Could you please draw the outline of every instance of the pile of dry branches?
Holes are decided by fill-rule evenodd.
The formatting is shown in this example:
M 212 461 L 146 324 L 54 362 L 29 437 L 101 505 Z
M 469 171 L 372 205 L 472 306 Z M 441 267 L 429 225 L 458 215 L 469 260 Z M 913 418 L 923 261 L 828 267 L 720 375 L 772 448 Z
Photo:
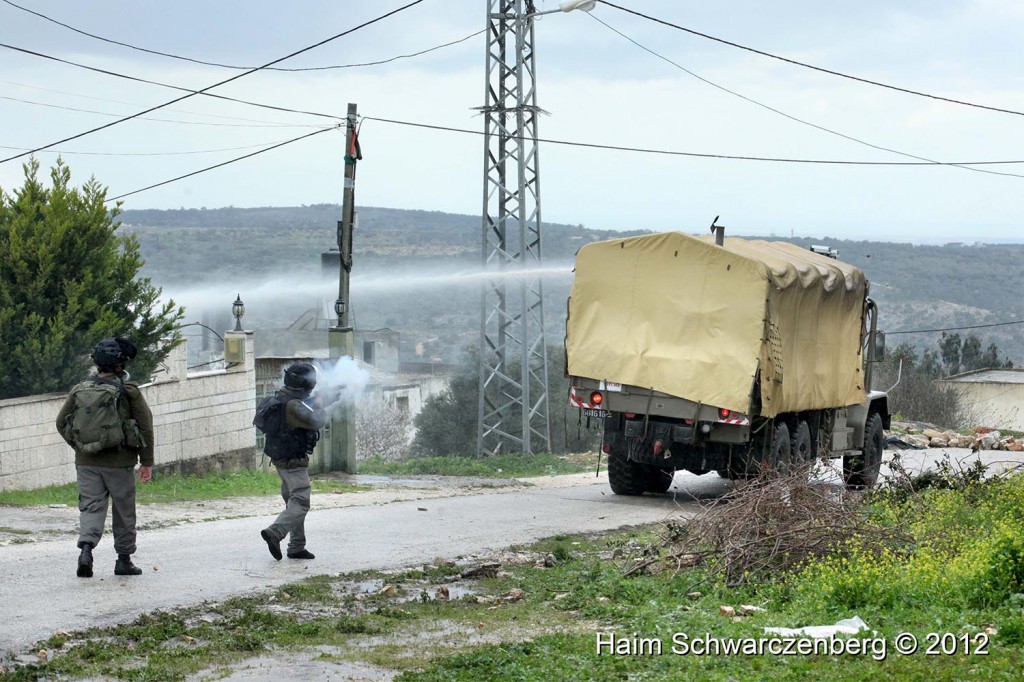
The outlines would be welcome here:
M 685 567 L 703 566 L 711 578 L 732 586 L 770 581 L 816 557 L 850 551 L 853 547 L 870 552 L 906 547 L 911 540 L 897 529 L 883 527 L 869 520 L 863 494 L 846 492 L 842 486 L 811 481 L 809 466 L 783 476 L 765 476 L 743 483 L 726 495 L 705 506 L 695 517 L 668 524 L 660 552 L 634 563 L 626 573 L 657 570 L 678 570 Z

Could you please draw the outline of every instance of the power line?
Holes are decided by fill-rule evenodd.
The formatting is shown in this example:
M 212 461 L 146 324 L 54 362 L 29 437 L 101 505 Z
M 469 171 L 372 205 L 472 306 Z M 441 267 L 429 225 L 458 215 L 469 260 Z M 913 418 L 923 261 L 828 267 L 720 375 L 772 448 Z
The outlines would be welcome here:
M 711 86 L 796 122 L 871 148 L 939 165 L 957 167 L 968 171 L 1024 178 L 1024 175 L 975 168 L 940 162 L 927 158 L 874 144 L 794 116 L 713 82 L 699 75 L 640 43 L 592 14 L 591 18 L 643 50 L 679 69 L 691 76 Z
M 137 106 L 145 106 L 136 102 L 100 97 L 22 83 L 0 79 L 0 83 L 17 86 L 18 87 L 96 101 Z M 255 123 L 279 124 L 277 122 L 233 116 L 228 116 L 175 108 L 169 108 L 168 111 L 206 117 Z M 315 112 L 290 111 L 294 113 L 313 114 L 341 121 L 342 117 L 323 114 L 315 114 Z M 242 103 L 262 106 L 257 103 L 253 103 L 240 100 L 234 100 Z M 165 87 L 175 87 L 160 83 L 150 82 Z M 203 93 L 207 96 L 216 97 L 208 93 Z
M 690 29 L 620 6 L 606 0 L 599 0 L 602 4 L 674 29 L 678 30 L 726 45 L 791 64 L 835 76 L 908 94 L 971 107 L 1015 115 L 1024 116 L 1024 112 L 980 104 L 926 93 L 884 83 L 816 66 L 749 47 Z
M 195 95 L 200 94 L 207 97 L 283 112 L 303 114 L 336 120 L 340 120 L 344 117 L 317 112 L 305 111 L 265 104 L 177 86 L 94 67 L 4 43 L 0 43 L 0 47 L 95 72 L 132 81 L 159 86 Z M 155 108 L 161 108 L 188 97 L 183 97 Z M 141 113 L 148 113 L 151 109 Z
M 914 162 L 857 161 L 843 160 L 747 156 L 701 153 L 637 147 L 633 147 L 570 141 L 547 138 L 538 138 L 538 142 L 557 145 L 629 152 L 712 159 L 806 164 L 868 166 L 920 167 L 929 166 L 954 165 L 960 166 L 1022 164 L 1024 160 L 986 161 L 972 161 L 949 164 L 928 161 Z M 405 121 L 378 117 L 364 116 L 363 121 L 378 121 L 384 123 L 482 136 L 482 131 Z
M 166 152 L 91 152 L 56 150 L 45 150 L 41 153 L 51 153 L 65 155 L 96 156 L 109 156 L 128 157 L 192 155 L 214 153 L 247 149 L 261 148 L 270 145 L 278 144 L 277 141 L 259 144 L 213 149 Z M 28 148 L 0 145 L 0 149 L 8 149 L 16 151 L 24 151 Z
M 258 67 L 232 65 L 202 60 L 146 48 L 91 33 L 62 22 L 43 14 L 17 4 L 8 0 L 1 0 L 6 4 L 77 33 L 94 39 L 128 48 L 142 52 L 198 64 L 238 70 L 254 69 Z M 462 38 L 412 53 L 400 55 L 379 61 L 351 64 L 314 67 L 291 68 L 277 67 L 265 67 L 265 70 L 287 72 L 298 72 L 342 69 L 381 65 L 402 59 L 416 57 L 440 49 L 464 42 L 485 32 L 485 28 Z
M 996 323 L 975 325 L 957 327 L 934 329 L 914 330 L 892 331 L 887 331 L 885 335 L 930 333 L 988 328 L 1024 324 L 1024 320 L 1019 321 L 1012 321 Z
M 111 127 L 205 92 L 210 89 L 224 85 L 249 75 L 270 66 L 311 50 L 373 24 L 423 2 L 425 0 L 413 0 L 412 2 L 353 28 L 320 41 L 253 69 L 241 73 L 197 91 L 189 93 L 175 99 L 122 118 L 109 123 L 48 144 L 30 151 L 0 160 L 1 164 L 59 144 L 83 137 L 107 128 Z
M 123 198 L 168 184 L 234 163 L 272 150 L 313 136 L 340 128 L 341 124 L 308 133 L 303 135 L 245 155 L 179 176 L 106 199 L 106 202 L 116 201 Z
M 193 125 L 225 127 L 262 128 L 319 128 L 324 126 L 313 124 L 260 123 L 222 123 L 168 119 L 152 117 L 140 116 L 139 120 Z M 114 117 L 122 116 L 120 114 L 65 106 L 0 95 L 0 99 L 44 107 Z

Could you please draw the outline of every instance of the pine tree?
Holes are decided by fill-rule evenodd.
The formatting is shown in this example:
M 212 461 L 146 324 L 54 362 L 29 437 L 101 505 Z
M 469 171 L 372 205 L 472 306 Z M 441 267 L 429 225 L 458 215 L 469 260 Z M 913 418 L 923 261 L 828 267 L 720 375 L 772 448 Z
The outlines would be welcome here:
M 50 172 L 51 186 L 47 189 L 38 178 L 39 162 L 32 158 L 24 167 L 25 184 L 10 195 L 0 188 L 0 350 L 0 399 L 67 390 L 84 377 L 90 365 L 89 352 L 96 342 L 105 337 L 126 336 L 139 347 L 139 355 L 129 366 L 134 379 L 145 380 L 181 339 L 176 327 L 185 312 L 172 301 L 159 302 L 161 291 L 147 278 L 136 277 L 143 264 L 135 236 L 118 234 L 120 203 L 111 209 L 106 206 L 106 189 L 93 177 L 79 189 L 71 186 L 71 169 L 59 159 Z

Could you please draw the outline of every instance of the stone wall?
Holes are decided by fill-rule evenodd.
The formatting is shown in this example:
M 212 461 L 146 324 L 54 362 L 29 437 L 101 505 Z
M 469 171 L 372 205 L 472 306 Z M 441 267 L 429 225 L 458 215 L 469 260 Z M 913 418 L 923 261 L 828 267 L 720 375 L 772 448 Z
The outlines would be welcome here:
M 188 374 L 186 347 L 179 347 L 170 355 L 156 381 L 141 388 L 154 414 L 156 470 L 184 473 L 197 470 L 250 468 L 260 461 L 255 449 L 255 431 L 252 425 L 255 407 L 255 371 L 253 337 L 252 332 L 226 332 L 226 338 L 237 336 L 245 339 L 245 361 L 227 369 Z M 0 401 L 0 490 L 28 489 L 75 481 L 74 454 L 55 430 L 55 419 L 67 395 L 60 393 L 4 400 Z

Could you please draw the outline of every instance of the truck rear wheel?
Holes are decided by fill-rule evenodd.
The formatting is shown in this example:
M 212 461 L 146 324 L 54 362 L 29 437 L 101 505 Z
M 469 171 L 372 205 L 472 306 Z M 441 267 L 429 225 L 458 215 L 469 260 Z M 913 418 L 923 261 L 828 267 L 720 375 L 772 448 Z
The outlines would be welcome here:
M 794 466 L 801 466 L 814 460 L 813 444 L 809 424 L 804 420 L 800 420 L 798 424 L 797 428 L 792 437 L 791 446 L 791 458 Z
M 850 489 L 854 490 L 871 488 L 877 483 L 882 458 L 884 445 L 884 434 L 882 416 L 874 412 L 869 418 L 865 426 L 865 437 L 862 455 L 843 456 L 843 475 L 846 486 Z
M 610 486 L 614 494 L 623 495 L 642 495 L 647 489 L 647 472 L 645 466 L 628 459 L 625 439 L 619 435 L 612 443 L 608 456 L 608 472 Z
M 792 463 L 792 443 L 788 426 L 783 422 L 777 422 L 774 428 L 769 460 L 772 468 L 771 473 L 778 475 L 787 475 L 790 471 Z
M 645 467 L 646 481 L 646 491 L 658 494 L 666 493 L 673 483 L 675 470 L 671 467 L 667 468 L 651 466 Z

